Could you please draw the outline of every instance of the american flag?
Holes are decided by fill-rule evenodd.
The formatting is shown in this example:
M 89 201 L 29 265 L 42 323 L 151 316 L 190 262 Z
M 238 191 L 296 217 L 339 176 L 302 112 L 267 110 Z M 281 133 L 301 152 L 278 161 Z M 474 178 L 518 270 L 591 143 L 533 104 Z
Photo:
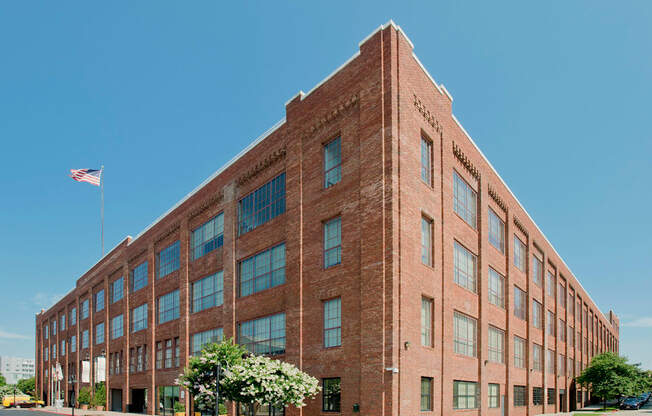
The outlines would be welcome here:
M 70 177 L 76 181 L 82 182 L 86 182 L 96 186 L 100 186 L 101 176 L 102 172 L 101 170 L 87 169 L 70 169 L 71 174 Z

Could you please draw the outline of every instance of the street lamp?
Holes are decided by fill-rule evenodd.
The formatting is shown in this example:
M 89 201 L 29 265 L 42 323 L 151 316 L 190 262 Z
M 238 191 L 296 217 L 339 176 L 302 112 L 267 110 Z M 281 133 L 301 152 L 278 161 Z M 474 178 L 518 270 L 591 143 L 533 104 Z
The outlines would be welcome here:
M 216 393 L 214 416 L 219 416 L 219 383 L 221 371 L 221 366 L 219 362 L 218 361 L 215 371 L 216 385 L 216 389 L 215 393 Z
M 75 393 L 75 387 L 76 379 L 74 374 L 71 374 L 70 377 L 70 385 L 71 383 L 73 388 L 72 393 L 72 401 L 71 405 L 72 409 L 72 416 L 74 416 L 75 400 L 76 400 Z
M 14 385 L 13 394 L 14 398 L 13 396 L 13 406 L 17 408 L 16 399 L 16 385 Z

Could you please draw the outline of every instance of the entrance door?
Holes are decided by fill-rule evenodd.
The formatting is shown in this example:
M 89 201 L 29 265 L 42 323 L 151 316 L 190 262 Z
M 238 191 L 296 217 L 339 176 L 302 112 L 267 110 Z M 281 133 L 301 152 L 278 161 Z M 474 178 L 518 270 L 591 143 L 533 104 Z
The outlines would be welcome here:
M 133 413 L 145 413 L 146 395 L 146 389 L 131 389 L 131 403 L 129 407 L 128 412 Z
M 122 412 L 122 389 L 111 389 L 111 411 L 120 412 Z
M 505 395 L 501 395 L 500 405 L 501 411 L 501 416 L 505 416 Z
M 564 393 L 560 393 L 559 396 L 559 406 L 560 412 L 566 412 L 565 394 Z

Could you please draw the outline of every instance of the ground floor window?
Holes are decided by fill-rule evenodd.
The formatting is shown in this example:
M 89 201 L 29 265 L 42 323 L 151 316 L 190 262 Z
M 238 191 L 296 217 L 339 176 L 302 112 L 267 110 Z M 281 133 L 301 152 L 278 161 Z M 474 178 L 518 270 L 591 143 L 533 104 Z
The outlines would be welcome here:
M 267 405 L 260 405 L 256 412 L 254 416 L 285 416 L 285 408 L 278 408 L 273 406 Z M 244 405 L 240 404 L 238 408 L 238 416 L 249 416 L 249 411 Z
M 341 378 L 323 378 L 323 386 L 322 397 L 323 395 L 322 411 L 327 412 L 340 412 L 341 396 Z
M 548 397 L 547 404 L 552 405 L 554 405 L 556 402 L 555 388 L 549 388 L 547 389 Z
M 179 386 L 158 386 L 158 403 L 157 414 L 167 414 L 172 415 L 174 412 L 174 404 L 179 401 Z
M 432 411 L 432 397 L 433 379 L 429 377 L 421 377 L 421 394 L 420 411 Z
M 488 406 L 490 408 L 498 408 L 499 406 L 500 387 L 499 384 L 489 384 L 488 387 L 488 399 L 489 397 Z
M 542 387 L 534 387 L 533 390 L 533 405 L 543 405 L 544 397 L 543 398 L 544 393 Z
M 479 407 L 479 390 L 476 382 L 458 381 L 454 381 L 453 392 L 453 409 L 475 409 Z
M 514 396 L 513 400 L 514 404 L 515 407 L 522 406 L 526 406 L 527 404 L 527 387 L 525 386 L 521 386 L 515 385 L 514 388 Z

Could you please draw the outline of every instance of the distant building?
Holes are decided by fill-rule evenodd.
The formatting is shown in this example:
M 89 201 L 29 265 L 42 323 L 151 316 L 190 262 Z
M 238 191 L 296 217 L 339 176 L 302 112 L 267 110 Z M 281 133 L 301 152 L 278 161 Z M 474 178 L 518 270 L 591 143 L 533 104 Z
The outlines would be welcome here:
M 0 373 L 5 377 L 7 384 L 15 384 L 20 380 L 34 377 L 35 373 L 35 359 L 22 358 L 5 356 L 0 356 Z

